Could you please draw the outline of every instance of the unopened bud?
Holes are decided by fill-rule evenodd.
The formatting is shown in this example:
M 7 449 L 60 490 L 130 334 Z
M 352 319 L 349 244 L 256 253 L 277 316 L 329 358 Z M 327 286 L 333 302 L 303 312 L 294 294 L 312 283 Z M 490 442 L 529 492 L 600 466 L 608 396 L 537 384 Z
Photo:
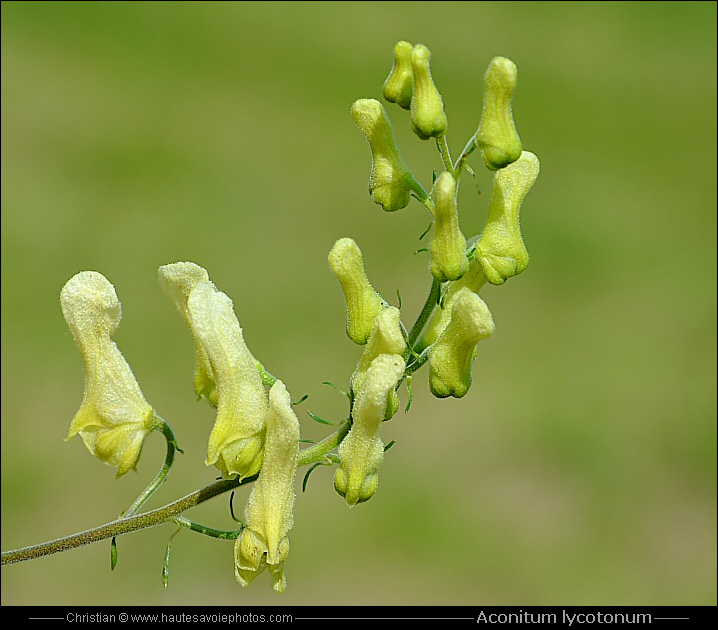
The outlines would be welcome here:
M 356 343 L 360 345 L 365 344 L 371 332 L 374 320 L 384 307 L 384 301 L 371 285 L 365 273 L 361 251 L 353 239 L 345 237 L 337 241 L 330 252 L 328 259 L 330 267 L 340 282 L 345 298 L 347 323 L 346 327 L 347 335 Z
M 429 64 L 431 54 L 428 48 L 422 44 L 418 44 L 412 50 L 411 59 L 414 81 L 413 95 L 411 102 L 411 125 L 413 130 L 420 138 L 425 140 L 431 137 L 439 138 L 444 135 L 447 127 L 447 118 L 443 108 L 443 100 L 432 79 Z
M 397 145 L 393 129 L 383 106 L 379 101 L 372 99 L 359 99 L 352 104 L 351 112 L 352 118 L 369 142 L 372 155 L 372 166 L 369 184 L 369 191 L 373 201 L 389 212 L 398 210 L 407 206 L 410 200 L 410 193 L 418 187 Z
M 449 172 L 443 172 L 436 181 L 434 187 L 434 233 L 430 244 L 431 262 L 430 266 L 432 275 L 440 282 L 459 279 L 465 274 L 468 268 L 468 260 L 466 254 L 466 240 L 459 227 L 457 203 L 456 195 L 457 191 L 456 180 Z
M 397 104 L 404 109 L 409 110 L 411 106 L 411 102 L 413 91 L 413 72 L 411 62 L 412 46 L 409 42 L 403 41 L 399 41 L 394 47 L 394 54 L 395 58 L 394 65 L 389 76 L 386 80 L 383 86 L 383 94 L 386 100 Z
M 485 74 L 485 86 L 482 117 L 475 137 L 482 154 L 485 165 L 491 170 L 501 169 L 519 158 L 522 150 L 522 145 L 513 120 L 511 102 L 517 79 L 517 66 L 510 60 L 503 57 L 495 57 L 491 62 Z
M 463 397 L 468 391 L 471 384 L 471 363 L 474 357 L 476 344 L 494 332 L 494 324 L 490 311 L 482 299 L 467 288 L 463 288 L 458 293 L 451 311 L 451 319 L 437 340 L 429 350 L 430 371 L 429 376 L 431 393 L 440 398 L 451 396 L 458 398 Z
M 489 282 L 496 285 L 503 284 L 508 278 L 520 274 L 529 263 L 529 256 L 521 235 L 519 217 L 520 207 L 525 196 L 535 182 L 540 170 L 539 159 L 532 153 L 524 151 L 519 159 L 495 173 L 492 193 L 485 226 L 476 245 L 476 255 Z

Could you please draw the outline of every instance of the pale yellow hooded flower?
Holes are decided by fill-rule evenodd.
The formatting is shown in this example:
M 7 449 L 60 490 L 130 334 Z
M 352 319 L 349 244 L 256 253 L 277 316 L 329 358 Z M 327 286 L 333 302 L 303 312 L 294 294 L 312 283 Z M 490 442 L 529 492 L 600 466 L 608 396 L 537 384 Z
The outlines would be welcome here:
M 156 427 L 154 410 L 146 401 L 128 364 L 111 338 L 121 319 L 121 306 L 113 286 L 102 274 L 92 271 L 84 271 L 73 276 L 62 289 L 60 296 L 63 315 L 79 348 L 85 371 L 85 388 L 82 403 L 70 426 L 66 440 L 79 433 L 90 453 L 108 465 L 117 467 L 118 477 L 135 468 L 146 436 Z
M 246 586 L 266 568 L 271 572 L 274 591 L 282 592 L 286 586 L 283 565 L 289 550 L 288 533 L 294 523 L 292 511 L 294 500 L 293 484 L 297 465 L 298 445 L 300 434 L 299 422 L 291 407 L 291 398 L 282 381 L 277 380 L 269 391 L 269 409 L 266 420 L 266 440 L 264 458 L 261 471 L 248 500 L 245 512 L 246 526 L 235 542 L 235 576 L 242 586 Z
M 217 416 L 209 439 L 206 464 L 216 466 L 225 477 L 237 474 L 241 478 L 252 476 L 258 472 L 262 464 L 262 454 L 268 405 L 266 392 L 253 358 L 245 343 L 241 327 L 234 312 L 232 300 L 206 280 L 197 283 L 190 293 L 187 302 L 187 311 L 192 331 L 201 345 L 209 360 L 217 390 Z

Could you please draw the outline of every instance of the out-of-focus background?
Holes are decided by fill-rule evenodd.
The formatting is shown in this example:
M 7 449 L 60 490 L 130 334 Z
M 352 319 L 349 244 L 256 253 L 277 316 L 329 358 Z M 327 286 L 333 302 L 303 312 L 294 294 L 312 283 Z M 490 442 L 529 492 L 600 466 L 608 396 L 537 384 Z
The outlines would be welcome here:
M 413 407 L 381 429 L 384 441 L 396 440 L 380 469 L 380 488 L 371 501 L 350 510 L 332 488 L 333 469 L 316 469 L 302 495 L 299 472 L 285 595 L 275 595 L 265 574 L 243 590 L 233 576 L 232 544 L 184 532 L 174 539 L 169 589 L 159 580 L 171 524 L 121 537 L 117 570 L 110 572 L 109 542 L 2 568 L 2 604 L 548 604 L 716 604 L 716 4 L 705 2 L 2 2 L 2 550 L 34 544 L 108 522 L 126 508 L 159 467 L 165 451 L 160 435 L 149 436 L 137 471 L 120 479 L 86 452 L 79 438 L 62 442 L 83 394 L 80 357 L 60 313 L 58 293 L 78 270 L 99 270 L 115 285 L 125 314 L 116 338 L 149 401 L 173 427 L 184 452 L 151 508 L 212 482 L 216 471 L 203 465 L 213 412 L 192 393 L 193 345 L 184 324 L 156 280 L 159 265 L 189 259 L 207 268 L 217 286 L 232 297 L 251 351 L 285 382 L 295 399 L 310 394 L 299 409 L 304 437 L 318 439 L 328 432 L 304 411 L 339 420 L 346 412 L 345 399 L 322 381 L 345 387 L 361 350 L 345 336 L 343 297 L 325 259 L 335 239 L 351 235 L 360 244 L 372 284 L 393 304 L 401 292 L 405 324 L 412 324 L 430 284 L 427 255 L 413 253 L 429 220 L 419 203 L 386 215 L 368 197 L 369 145 L 348 116 L 355 98 L 380 97 L 396 40 L 424 43 L 432 50 L 432 73 L 446 103 L 449 145 L 456 156 L 479 124 L 485 67 L 494 55 L 509 56 L 520 68 L 513 113 L 525 148 L 539 155 L 543 172 L 522 208 L 522 230 L 533 261 L 521 276 L 482 291 L 497 324 L 496 334 L 480 345 L 472 389 L 463 400 L 435 400 L 428 391 L 425 368 L 415 377 Z M 440 164 L 434 144 L 414 137 L 405 110 L 388 106 L 404 156 L 425 187 Z M 475 153 L 476 187 L 467 174 L 460 194 L 461 226 L 468 237 L 482 228 L 492 178 Z M 226 496 L 187 513 L 203 524 L 231 529 Z M 240 513 L 247 493 L 233 499 Z

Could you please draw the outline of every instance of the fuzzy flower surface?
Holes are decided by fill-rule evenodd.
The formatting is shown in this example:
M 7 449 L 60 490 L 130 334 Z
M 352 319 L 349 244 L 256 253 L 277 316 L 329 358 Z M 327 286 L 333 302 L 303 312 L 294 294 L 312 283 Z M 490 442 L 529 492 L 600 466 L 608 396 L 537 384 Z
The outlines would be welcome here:
M 82 403 L 70 426 L 67 439 L 79 434 L 89 452 L 108 465 L 117 467 L 117 478 L 136 467 L 145 437 L 155 428 L 155 413 L 145 399 L 127 362 L 111 338 L 121 321 L 121 305 L 112 284 L 100 272 L 84 271 L 72 277 L 61 290 L 60 298 L 63 315 L 80 351 L 85 373 L 85 387 Z
M 234 312 L 232 300 L 213 286 L 212 282 L 198 282 L 190 293 L 187 302 L 187 310 L 192 331 L 208 358 L 217 389 L 217 413 L 215 423 L 209 438 L 206 463 L 217 467 L 224 477 L 239 475 L 240 479 L 256 474 L 261 467 L 268 402 L 266 392 L 253 358 L 246 345 L 241 327 Z
M 288 533 L 294 523 L 292 511 L 294 500 L 293 484 L 297 465 L 298 445 L 300 434 L 299 422 L 291 407 L 291 399 L 282 381 L 277 380 L 269 391 L 269 409 L 266 421 L 266 439 L 264 459 L 260 473 L 250 496 L 245 510 L 246 526 L 235 543 L 235 576 L 242 586 L 246 586 L 266 568 L 271 573 L 274 591 L 282 592 L 286 584 L 283 566 L 289 550 Z

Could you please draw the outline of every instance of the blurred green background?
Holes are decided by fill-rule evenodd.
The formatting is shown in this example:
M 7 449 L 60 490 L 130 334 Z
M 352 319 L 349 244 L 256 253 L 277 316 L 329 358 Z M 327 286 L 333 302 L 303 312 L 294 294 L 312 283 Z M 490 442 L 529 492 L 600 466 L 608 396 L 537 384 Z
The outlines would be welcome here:
M 339 420 L 345 413 L 345 400 L 321 381 L 345 387 L 360 352 L 345 336 L 342 291 L 326 265 L 326 255 L 337 237 L 353 236 L 362 248 L 372 284 L 393 303 L 401 290 L 404 318 L 410 325 L 429 290 L 428 257 L 413 253 L 427 224 L 425 210 L 414 200 L 404 211 L 386 215 L 367 196 L 369 146 L 348 116 L 356 97 L 378 97 L 392 62 L 392 47 L 401 38 L 432 49 L 432 74 L 445 99 L 449 143 L 455 156 L 479 124 L 484 69 L 495 54 L 511 57 L 519 65 L 519 84 L 513 106 L 524 148 L 539 154 L 542 172 L 521 213 L 525 240 L 533 261 L 524 275 L 481 292 L 494 314 L 497 334 L 480 345 L 473 388 L 463 400 L 436 400 L 428 392 L 425 369 L 414 380 L 414 405 L 383 428 L 384 441 L 396 439 L 380 470 L 380 490 L 369 502 L 350 510 L 332 488 L 333 470 L 319 468 L 303 495 L 298 479 L 284 596 L 271 592 L 268 574 L 241 590 L 233 575 L 232 545 L 184 532 L 174 540 L 169 590 L 162 590 L 160 571 L 171 524 L 119 538 L 119 567 L 109 572 L 109 542 L 2 568 L 2 604 L 716 604 L 716 6 L 714 2 L 2 2 L 2 550 L 49 540 L 113 520 L 157 471 L 165 452 L 159 434 L 148 438 L 137 472 L 115 481 L 113 470 L 88 455 L 79 438 L 62 443 L 82 396 L 83 374 L 76 347 L 60 314 L 58 291 L 77 270 L 100 270 L 115 285 L 125 313 L 116 338 L 150 402 L 171 423 L 184 450 L 152 508 L 211 482 L 216 475 L 203 462 L 213 415 L 192 393 L 193 342 L 155 277 L 158 265 L 189 259 L 207 268 L 219 288 L 232 297 L 251 351 L 284 380 L 295 399 L 310 394 L 301 408 L 302 435 L 322 438 L 328 429 L 309 420 L 302 408 Z M 427 187 L 439 156 L 410 132 L 406 111 L 388 107 L 408 164 Z M 478 194 L 467 176 L 460 195 L 461 223 L 467 237 L 481 231 L 491 180 L 476 153 Z M 231 529 L 226 497 L 201 506 L 187 515 L 211 526 Z

